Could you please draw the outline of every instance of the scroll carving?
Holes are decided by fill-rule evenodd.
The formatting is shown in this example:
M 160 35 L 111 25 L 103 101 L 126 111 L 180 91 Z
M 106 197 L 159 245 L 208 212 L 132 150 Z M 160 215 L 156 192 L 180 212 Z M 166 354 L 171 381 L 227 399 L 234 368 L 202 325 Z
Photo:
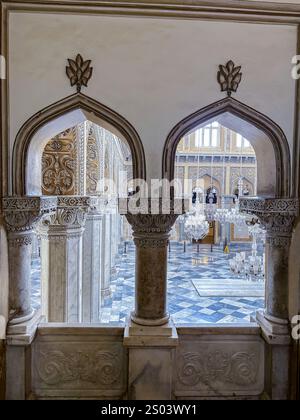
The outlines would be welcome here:
M 230 383 L 242 386 L 250 385 L 255 383 L 258 375 L 258 366 L 256 361 L 258 358 L 257 354 L 245 352 L 240 352 L 232 353 L 219 351 L 215 351 L 210 353 L 204 354 L 193 352 L 187 352 L 182 355 L 179 360 L 178 378 L 181 383 L 188 386 L 194 386 L 201 382 L 206 385 L 210 385 L 217 381 L 224 383 Z
M 101 385 L 111 385 L 118 381 L 121 375 L 121 360 L 119 354 L 115 352 L 101 351 L 97 351 L 92 353 L 88 352 L 78 351 L 71 352 L 58 350 L 45 351 L 40 353 L 38 358 L 36 367 L 38 375 L 43 382 L 48 385 L 55 385 L 79 381 L 88 382 Z
M 95 194 L 97 190 L 97 185 L 100 178 L 100 162 L 99 151 L 96 138 L 94 137 L 92 128 L 90 129 L 89 134 L 87 141 L 87 175 L 86 173 L 87 179 L 87 194 Z

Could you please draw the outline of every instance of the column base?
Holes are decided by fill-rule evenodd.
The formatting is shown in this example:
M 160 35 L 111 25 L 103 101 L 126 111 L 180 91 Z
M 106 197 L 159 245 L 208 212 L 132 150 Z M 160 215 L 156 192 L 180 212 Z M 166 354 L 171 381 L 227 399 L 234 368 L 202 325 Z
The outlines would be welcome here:
M 29 321 L 34 316 L 35 312 L 33 309 L 31 312 L 25 315 L 16 316 L 14 317 L 9 321 L 9 325 L 23 324 L 25 322 Z
M 288 320 L 280 319 L 270 316 L 263 311 L 257 311 L 257 321 L 262 330 L 262 335 L 266 343 L 265 346 L 265 356 L 266 360 L 265 367 L 265 393 L 270 400 L 285 400 L 289 399 L 289 384 L 291 348 L 291 337 Z
M 288 320 L 276 318 L 271 316 L 267 314 L 263 310 L 259 310 L 256 314 L 256 319 L 262 330 L 265 339 L 267 343 L 275 345 L 275 344 L 280 345 L 289 345 L 291 342 L 291 337 L 289 329 L 289 325 Z
M 146 326 L 137 324 L 130 319 L 129 319 L 126 325 L 124 333 L 124 345 L 132 347 L 145 347 L 149 346 L 153 347 L 160 346 L 177 346 L 178 342 L 178 337 L 176 329 L 171 319 L 163 325 L 150 325 Z
M 11 345 L 23 345 L 30 344 L 35 335 L 38 325 L 42 320 L 43 318 L 41 314 L 40 310 L 35 312 L 33 312 L 33 316 L 27 320 L 25 320 L 21 323 L 13 324 L 9 322 L 7 330 L 7 343 Z
M 136 324 L 138 324 L 144 326 L 161 326 L 168 323 L 169 319 L 170 319 L 170 315 L 168 313 L 165 317 L 158 319 L 148 319 L 137 317 L 135 314 L 135 312 L 132 312 L 130 316 L 132 321 Z

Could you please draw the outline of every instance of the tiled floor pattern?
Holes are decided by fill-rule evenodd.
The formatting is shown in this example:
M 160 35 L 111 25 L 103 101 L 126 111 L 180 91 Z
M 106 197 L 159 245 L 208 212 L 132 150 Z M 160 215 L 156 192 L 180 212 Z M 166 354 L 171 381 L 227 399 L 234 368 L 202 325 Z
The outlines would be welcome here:
M 197 323 L 244 323 L 250 321 L 250 315 L 254 316 L 256 310 L 264 307 L 264 299 L 251 297 L 200 297 L 193 285 L 192 280 L 201 278 L 214 279 L 228 279 L 228 284 L 232 284 L 237 278 L 230 273 L 228 261 L 236 251 L 249 250 L 249 245 L 245 244 L 234 245 L 230 247 L 231 255 L 224 254 L 221 248 L 215 246 L 212 253 L 210 246 L 202 246 L 198 254 L 196 246 L 188 245 L 185 253 L 182 244 L 172 243 L 169 254 L 168 269 L 168 308 L 176 324 Z M 131 242 L 127 247 L 127 252 L 120 255 L 117 264 L 117 276 L 111 283 L 111 298 L 106 298 L 102 310 L 100 322 L 114 324 L 124 323 L 129 313 L 134 308 L 134 246 Z M 34 260 L 32 264 L 32 282 L 33 290 L 32 295 L 34 307 L 38 307 L 40 303 L 40 271 L 39 260 Z

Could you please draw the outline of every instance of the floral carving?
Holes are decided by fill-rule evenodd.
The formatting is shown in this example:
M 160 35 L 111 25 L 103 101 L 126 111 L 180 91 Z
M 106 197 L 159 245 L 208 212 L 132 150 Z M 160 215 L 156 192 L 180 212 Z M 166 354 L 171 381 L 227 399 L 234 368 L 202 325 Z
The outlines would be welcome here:
M 7 197 L 3 199 L 4 217 L 8 231 L 12 233 L 17 232 L 22 232 L 33 229 L 34 225 L 46 214 L 52 214 L 57 209 L 57 198 L 51 197 Z
M 234 62 L 231 60 L 226 63 L 226 65 L 219 65 L 219 70 L 217 76 L 218 83 L 219 83 L 221 87 L 221 92 L 226 91 L 228 96 L 230 97 L 232 93 L 232 92 L 236 92 L 241 80 L 242 76 L 241 70 L 241 66 L 235 66 Z
M 54 138 L 47 143 L 42 158 L 42 193 L 45 195 L 71 195 L 75 193 L 75 180 L 76 176 L 75 172 L 76 164 L 76 158 L 75 141 L 76 137 L 75 130 L 70 129 Z
M 275 199 L 253 198 L 241 198 L 240 203 L 240 207 L 241 211 L 257 216 L 261 223 L 265 228 L 267 232 L 267 241 L 277 247 L 284 247 L 289 246 L 290 242 L 295 220 L 299 212 L 299 201 L 296 199 Z
M 244 352 L 231 353 L 220 351 L 215 351 L 210 353 L 204 354 L 193 352 L 187 352 L 183 354 L 179 360 L 178 378 L 181 383 L 188 386 L 194 386 L 201 382 L 207 385 L 210 385 L 217 381 L 224 383 L 231 383 L 244 386 L 254 384 L 256 380 L 258 372 L 258 367 L 256 361 L 257 355 Z
M 113 353 L 106 351 L 99 351 L 91 353 L 80 351 L 69 352 L 58 350 L 52 350 L 39 353 L 38 361 L 36 366 L 38 374 L 42 381 L 48 385 L 54 385 L 73 382 L 78 380 L 95 384 L 104 385 L 112 385 L 120 378 L 121 372 L 121 360 L 119 354 L 115 352 Z
M 66 73 L 70 81 L 71 87 L 76 85 L 77 93 L 81 92 L 82 86 L 88 87 L 88 82 L 92 76 L 93 70 L 91 66 L 91 60 L 84 61 L 81 54 L 77 54 L 76 59 L 68 59 L 69 66 L 66 67 Z
M 97 189 L 97 185 L 100 178 L 100 166 L 99 151 L 96 139 L 93 135 L 93 131 L 91 128 L 90 130 L 87 142 L 87 175 L 86 173 L 87 179 L 87 193 L 92 194 L 96 193 Z

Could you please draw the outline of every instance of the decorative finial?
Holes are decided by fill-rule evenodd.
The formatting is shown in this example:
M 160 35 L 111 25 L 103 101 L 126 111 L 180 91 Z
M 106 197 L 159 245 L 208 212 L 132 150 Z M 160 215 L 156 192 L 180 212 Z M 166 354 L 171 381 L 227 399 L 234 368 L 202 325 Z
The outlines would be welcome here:
M 232 92 L 236 92 L 241 80 L 242 76 L 241 70 L 241 66 L 237 66 L 236 68 L 234 63 L 231 59 L 230 61 L 228 61 L 226 65 L 219 65 L 219 70 L 217 76 L 218 83 L 219 83 L 221 87 L 221 91 L 227 91 L 228 98 L 229 96 L 230 98 Z
M 79 92 L 80 94 L 82 86 L 87 87 L 89 81 L 92 76 L 93 71 L 93 67 L 90 68 L 91 60 L 84 61 L 80 53 L 76 55 L 76 60 L 68 59 L 69 66 L 66 67 L 66 73 L 69 79 L 72 87 L 76 85 L 78 94 Z

